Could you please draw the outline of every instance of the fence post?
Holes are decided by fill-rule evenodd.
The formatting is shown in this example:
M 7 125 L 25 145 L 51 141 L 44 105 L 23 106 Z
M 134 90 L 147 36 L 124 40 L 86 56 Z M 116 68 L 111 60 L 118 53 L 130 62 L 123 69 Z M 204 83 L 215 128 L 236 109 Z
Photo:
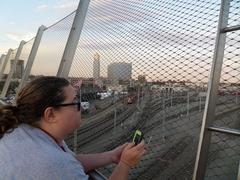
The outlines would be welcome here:
M 211 126 L 215 116 L 215 111 L 217 99 L 217 95 L 221 74 L 222 65 L 223 61 L 225 45 L 226 37 L 226 33 L 223 32 L 222 29 L 227 27 L 228 23 L 229 10 L 230 4 L 230 0 L 221 0 L 221 7 L 219 17 L 217 33 L 215 47 L 213 60 L 209 79 L 208 88 L 206 99 L 204 112 L 203 117 L 201 130 L 200 134 L 198 147 L 195 164 L 193 175 L 193 180 L 204 180 L 205 174 L 207 164 L 208 154 L 211 138 L 211 131 L 207 130 Z
M 75 53 L 80 36 L 83 26 L 85 18 L 88 8 L 90 0 L 80 0 L 74 19 L 72 27 L 70 32 L 62 58 L 60 64 L 57 74 L 58 77 L 62 77 L 67 78 L 68 75 L 70 71 L 71 66 Z
M 13 50 L 11 49 L 9 49 L 7 54 L 2 65 L 0 73 L 0 82 L 3 78 L 3 74 L 8 61 L 10 58 L 10 56 Z
M 25 41 L 21 41 L 19 46 L 17 50 L 17 52 L 15 56 L 14 61 L 11 68 L 9 73 L 8 75 L 2 91 L 0 97 L 3 98 L 6 96 L 7 92 L 8 89 L 13 75 L 15 70 L 16 70 L 16 66 L 18 61 L 20 57 L 21 51 L 22 53 L 23 46 L 25 43 Z
M 189 105 L 190 101 L 190 97 L 189 92 L 188 90 L 187 97 L 187 116 L 189 116 L 189 115 L 190 103 Z
M 36 36 L 30 53 L 27 61 L 26 68 L 25 68 L 23 76 L 17 90 L 19 92 L 23 87 L 28 79 L 33 63 L 37 53 L 38 48 L 40 44 L 43 33 L 46 28 L 46 27 L 42 25 L 42 26 L 39 27 L 38 31 Z
M 2 54 L 0 60 L 0 70 L 1 68 L 4 60 L 6 56 L 6 55 Z

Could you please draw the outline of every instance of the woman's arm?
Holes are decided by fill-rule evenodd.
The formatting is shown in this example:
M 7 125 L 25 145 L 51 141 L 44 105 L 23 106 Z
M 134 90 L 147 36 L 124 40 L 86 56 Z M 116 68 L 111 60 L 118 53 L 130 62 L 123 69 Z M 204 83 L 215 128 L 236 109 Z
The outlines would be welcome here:
M 109 179 L 110 180 L 126 180 L 128 179 L 128 175 L 130 168 L 136 166 L 140 160 L 140 159 L 145 152 L 144 146 L 144 142 L 142 142 L 136 146 L 134 146 L 134 143 L 131 143 L 126 146 L 123 151 L 121 155 L 120 161 L 114 170 L 112 174 Z
M 109 178 L 109 180 L 127 180 L 128 176 L 128 175 L 130 168 L 129 166 L 122 162 L 119 162 L 119 163 L 115 168 L 113 172 Z
M 85 172 L 91 171 L 91 170 L 99 168 L 103 166 L 109 165 L 109 164 L 113 163 L 112 160 L 111 156 L 111 152 L 109 151 L 107 152 L 100 153 L 94 154 L 78 154 L 76 158 L 80 161 L 83 166 L 85 170 Z
M 125 144 L 114 149 L 114 150 L 102 153 L 94 154 L 79 155 L 78 154 L 77 159 L 81 162 L 85 169 L 85 173 L 91 170 L 96 169 L 100 167 L 108 165 L 112 163 L 118 163 L 116 167 L 113 172 L 109 178 L 109 180 L 127 180 L 127 178 L 130 168 L 135 166 L 138 163 L 145 152 L 144 146 L 144 142 L 142 141 L 141 143 L 135 146 L 134 143 Z
M 75 157 L 80 161 L 83 166 L 85 170 L 85 172 L 92 171 L 90 170 L 96 169 L 101 167 L 106 166 L 113 163 L 119 163 L 120 158 L 123 150 L 127 145 L 127 143 L 116 148 L 111 151 L 103 152 L 104 153 L 88 154 L 80 154 Z

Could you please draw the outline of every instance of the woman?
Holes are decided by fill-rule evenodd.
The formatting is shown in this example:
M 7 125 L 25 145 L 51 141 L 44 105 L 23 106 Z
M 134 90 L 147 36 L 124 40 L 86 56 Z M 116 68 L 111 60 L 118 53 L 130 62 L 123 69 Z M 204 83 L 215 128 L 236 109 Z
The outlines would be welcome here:
M 79 127 L 81 123 L 80 105 L 74 89 L 66 79 L 55 77 L 42 77 L 32 81 L 24 88 L 20 92 L 16 100 L 16 106 L 4 106 L 0 110 L 0 179 L 58 179 L 89 179 L 85 172 L 114 163 L 118 164 L 117 165 L 109 179 L 120 180 L 127 179 L 129 169 L 137 164 L 145 151 L 143 141 L 135 147 L 133 143 L 127 143 L 111 151 L 95 154 L 83 154 L 75 155 L 67 146 L 64 141 L 65 137 Z

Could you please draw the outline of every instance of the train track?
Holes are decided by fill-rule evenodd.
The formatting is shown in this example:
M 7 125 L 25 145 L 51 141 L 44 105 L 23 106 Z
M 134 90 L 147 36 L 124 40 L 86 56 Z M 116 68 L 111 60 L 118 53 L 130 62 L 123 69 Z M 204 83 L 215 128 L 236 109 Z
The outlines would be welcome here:
M 105 134 L 113 129 L 114 123 L 113 125 L 114 112 L 112 113 L 110 113 L 106 118 L 102 120 L 97 123 L 93 123 L 88 125 L 88 126 L 83 128 L 78 131 L 78 135 L 77 141 L 78 147 L 81 147 L 89 143 L 90 143 L 98 138 L 102 135 Z M 128 117 L 132 115 L 132 114 L 136 109 L 136 107 L 132 106 L 128 108 L 126 108 L 120 112 L 119 111 L 117 112 L 116 125 L 119 125 L 120 123 L 125 121 Z M 70 144 L 71 146 L 71 143 Z
M 173 106 L 177 104 L 186 104 L 186 99 L 182 98 L 179 98 L 175 100 L 156 101 L 152 103 L 150 99 L 146 103 L 146 105 L 143 109 L 141 114 L 135 126 L 125 131 L 123 131 L 121 135 L 112 142 L 110 142 L 104 146 L 104 150 L 109 150 L 131 139 L 132 131 L 137 128 L 141 129 L 145 132 L 150 132 L 154 128 L 162 125 L 162 121 L 156 121 L 152 123 L 147 123 L 150 119 L 160 112 L 164 110 L 163 101 L 165 106 L 170 106 L 171 102 Z M 168 162 L 160 162 L 154 159 L 166 159 L 169 161 L 174 161 L 180 154 L 185 148 L 191 145 L 191 141 L 193 137 L 187 136 L 174 143 L 165 153 L 158 154 L 157 152 L 156 154 L 152 161 L 148 162 L 145 166 L 143 171 L 136 176 L 132 176 L 133 179 L 151 179 L 155 178 L 160 171 L 166 170 L 169 166 Z M 79 137 L 84 137 L 78 140 L 78 145 L 81 146 L 86 145 L 90 143 L 104 134 L 108 133 L 113 127 L 113 114 L 110 113 L 106 116 L 97 120 L 100 122 L 93 121 L 96 122 L 87 126 L 82 129 L 82 135 L 79 130 Z M 175 178 L 177 174 L 181 174 L 181 171 L 186 171 L 191 172 L 193 165 L 194 159 L 182 163 L 186 164 L 180 168 L 173 174 L 168 176 L 168 178 Z M 119 112 L 118 116 L 117 125 L 124 121 L 134 113 L 136 109 L 131 111 Z M 181 111 L 179 109 L 178 113 L 170 114 L 165 117 L 165 121 L 169 122 L 174 119 L 175 119 L 183 114 L 187 114 L 187 110 Z M 216 113 L 216 118 L 223 116 L 227 116 L 228 113 L 232 113 L 239 110 L 239 106 L 217 114 Z M 190 107 L 189 112 L 191 114 L 199 110 L 199 106 L 197 105 Z M 224 102 L 221 102 L 216 105 L 220 106 L 224 104 Z M 189 102 L 196 102 L 193 97 Z M 202 106 L 204 103 L 202 101 Z M 98 128 L 94 131 L 92 130 Z

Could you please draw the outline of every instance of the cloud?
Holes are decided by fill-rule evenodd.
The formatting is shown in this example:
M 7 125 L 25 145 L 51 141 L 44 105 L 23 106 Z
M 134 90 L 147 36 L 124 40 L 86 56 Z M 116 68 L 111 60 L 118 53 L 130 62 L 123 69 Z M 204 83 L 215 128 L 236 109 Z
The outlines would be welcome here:
M 66 11 L 72 11 L 77 9 L 78 4 L 78 0 L 67 0 L 69 1 L 64 0 L 59 2 L 54 6 L 53 5 L 53 9 L 57 10 Z
M 43 4 L 37 7 L 38 12 L 39 11 L 47 11 L 51 8 L 48 6 L 49 5 Z
M 24 34 L 13 32 L 7 32 L 5 35 L 8 39 L 19 42 L 23 40 L 27 41 L 28 40 L 32 38 L 32 36 L 33 38 L 35 34 L 34 33 L 30 33 Z
M 8 23 L 11 25 L 15 25 L 16 23 L 12 21 Z
M 51 5 L 47 4 L 43 4 L 36 7 L 37 11 L 43 12 L 50 11 L 57 11 L 66 12 L 68 13 L 77 9 L 78 4 L 79 0 L 59 0 L 61 1 L 57 1 L 55 4 Z

